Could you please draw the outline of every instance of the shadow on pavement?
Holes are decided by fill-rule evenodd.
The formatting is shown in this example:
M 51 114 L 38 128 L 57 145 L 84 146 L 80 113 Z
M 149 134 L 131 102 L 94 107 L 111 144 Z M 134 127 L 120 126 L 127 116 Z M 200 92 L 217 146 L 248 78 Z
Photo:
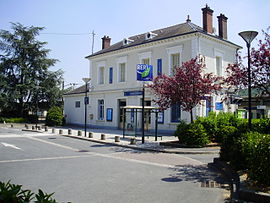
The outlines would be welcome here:
M 217 171 L 211 168 L 210 168 L 206 165 L 193 166 L 191 165 L 182 165 L 180 166 L 178 165 L 173 168 L 170 168 L 171 171 L 172 169 L 172 173 L 167 177 L 160 179 L 163 181 L 167 182 L 171 182 L 190 181 L 196 183 L 200 183 L 210 181 L 214 181 L 219 184 L 228 184 L 229 182 L 224 179 Z

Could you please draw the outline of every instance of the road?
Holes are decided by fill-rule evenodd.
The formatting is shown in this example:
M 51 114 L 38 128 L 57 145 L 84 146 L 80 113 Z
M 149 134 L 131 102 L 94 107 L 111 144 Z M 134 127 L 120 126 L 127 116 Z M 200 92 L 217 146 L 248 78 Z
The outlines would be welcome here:
M 48 193 L 56 192 L 53 197 L 60 202 L 86 203 L 93 202 L 127 202 L 131 203 L 136 202 L 175 202 L 206 203 L 224 202 L 224 198 L 228 195 L 228 191 L 219 186 L 225 182 L 217 173 L 209 169 L 206 164 L 213 158 L 213 155 L 183 155 L 148 152 L 89 142 L 65 137 L 57 135 L 26 132 L 20 131 L 22 130 L 0 127 L 0 181 L 6 181 L 11 180 L 12 183 L 18 184 L 22 184 L 24 189 L 29 189 L 36 192 L 39 188 Z M 215 181 L 215 187 L 205 187 L 206 181 Z

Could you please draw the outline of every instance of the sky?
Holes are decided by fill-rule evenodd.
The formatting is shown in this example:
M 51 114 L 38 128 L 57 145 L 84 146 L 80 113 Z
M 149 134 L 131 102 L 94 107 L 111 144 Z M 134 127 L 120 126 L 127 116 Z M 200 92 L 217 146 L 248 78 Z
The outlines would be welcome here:
M 17 22 L 27 26 L 45 27 L 38 37 L 38 40 L 47 42 L 46 48 L 51 50 L 49 57 L 60 60 L 51 70 L 63 69 L 66 88 L 71 83 L 83 84 L 82 77 L 89 77 L 89 62 L 85 57 L 91 54 L 92 46 L 92 30 L 96 33 L 94 40 L 94 52 L 101 50 L 101 39 L 105 34 L 111 37 L 111 44 L 121 41 L 124 38 L 135 35 L 185 22 L 188 14 L 193 23 L 202 27 L 202 13 L 201 9 L 207 4 L 214 11 L 213 16 L 213 25 L 218 32 L 217 17 L 222 12 L 228 19 L 228 40 L 243 47 L 242 53 L 246 54 L 245 43 L 238 33 L 247 30 L 254 30 L 260 33 L 251 46 L 258 44 L 258 40 L 263 38 L 261 31 L 267 29 L 270 25 L 270 0 L 167 0 L 61 0 L 0 0 L 0 29 L 7 30 L 11 30 L 11 26 L 10 22 L 16 23 Z

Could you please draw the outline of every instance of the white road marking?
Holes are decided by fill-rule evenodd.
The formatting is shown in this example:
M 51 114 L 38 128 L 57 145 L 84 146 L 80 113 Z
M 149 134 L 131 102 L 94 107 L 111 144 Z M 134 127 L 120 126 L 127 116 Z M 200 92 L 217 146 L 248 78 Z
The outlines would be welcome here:
M 22 149 L 14 145 L 2 142 L 0 143 L 6 147 L 8 147 L 13 148 L 18 150 L 22 150 Z
M 144 164 L 157 166 L 162 167 L 171 168 L 175 168 L 175 165 L 164 164 L 151 162 L 147 161 L 140 160 L 127 158 L 123 157 L 120 157 L 114 156 L 118 153 L 109 154 L 105 154 L 94 152 L 85 152 L 85 154 L 97 156 L 108 158 L 110 158 L 127 161 L 131 162 Z M 71 147 L 59 144 L 54 143 L 44 140 L 34 137 L 26 137 L 29 139 L 35 140 L 41 142 L 59 147 L 67 149 L 73 151 L 77 152 L 81 150 Z M 200 164 L 199 165 L 204 164 L 203 163 L 191 158 L 182 157 L 189 160 L 195 162 L 199 163 Z M 190 164 L 190 165 L 194 165 L 194 164 Z M 196 165 L 198 165 L 199 164 L 195 164 Z
M 69 156 L 55 157 L 39 158 L 24 159 L 12 160 L 4 160 L 0 161 L 0 163 L 8 163 L 19 162 L 34 161 L 50 160 L 66 159 L 79 158 L 85 157 L 89 157 L 91 155 L 79 155 L 81 156 L 77 155 L 79 156 Z

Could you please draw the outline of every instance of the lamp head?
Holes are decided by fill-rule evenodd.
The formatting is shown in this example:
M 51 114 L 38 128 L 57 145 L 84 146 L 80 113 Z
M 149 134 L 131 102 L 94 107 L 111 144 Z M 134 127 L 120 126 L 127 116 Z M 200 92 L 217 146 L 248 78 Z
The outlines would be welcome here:
M 253 40 L 258 34 L 258 32 L 256 31 L 242 31 L 244 32 L 240 32 L 239 34 L 244 40 L 247 44 L 249 47 L 250 45 Z
M 92 79 L 90 78 L 82 78 L 82 80 L 86 83 L 87 83 Z

